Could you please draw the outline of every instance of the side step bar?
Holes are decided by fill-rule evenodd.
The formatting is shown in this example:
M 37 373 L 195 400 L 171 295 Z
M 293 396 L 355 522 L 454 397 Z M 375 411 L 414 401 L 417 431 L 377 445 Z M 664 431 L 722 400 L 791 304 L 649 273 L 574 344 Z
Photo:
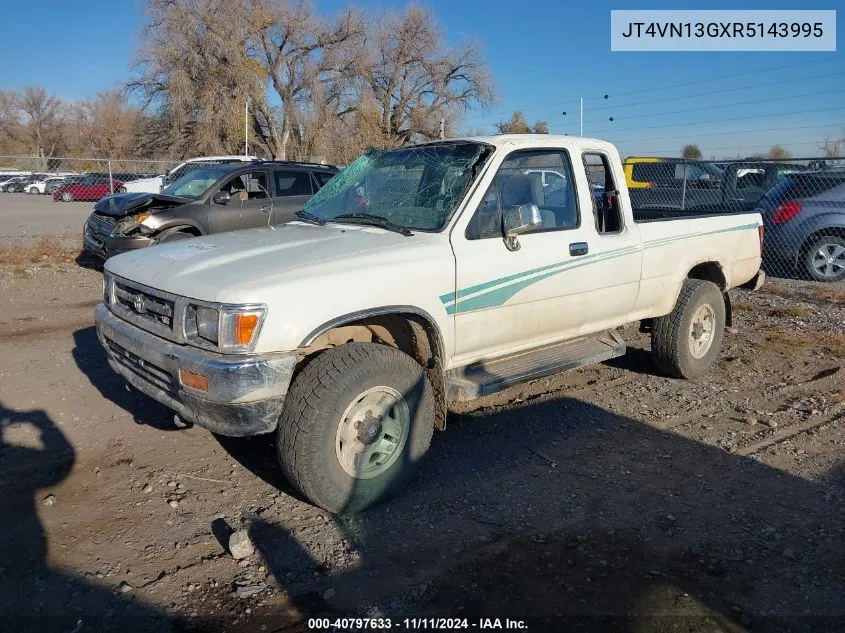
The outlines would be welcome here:
M 489 361 L 483 361 L 448 371 L 446 375 L 446 399 L 451 402 L 468 401 L 500 391 L 510 386 L 554 374 L 597 363 L 623 355 L 626 351 L 625 343 L 615 331 L 609 330 L 603 332 Z

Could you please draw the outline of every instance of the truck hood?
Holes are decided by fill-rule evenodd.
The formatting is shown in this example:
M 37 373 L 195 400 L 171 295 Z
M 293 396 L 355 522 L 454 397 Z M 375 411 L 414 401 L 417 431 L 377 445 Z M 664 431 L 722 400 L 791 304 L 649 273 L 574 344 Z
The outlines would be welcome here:
M 94 211 L 102 215 L 106 215 L 118 218 L 136 214 L 146 209 L 156 208 L 160 209 L 173 207 L 189 203 L 191 199 L 160 194 L 140 193 L 126 193 L 113 195 L 102 199 L 95 204 Z
M 405 236 L 375 227 L 332 223 L 322 226 L 293 222 L 285 225 L 225 233 L 183 240 L 125 253 L 108 259 L 104 268 L 109 272 L 156 289 L 191 298 L 209 301 L 236 302 L 262 301 L 262 291 L 269 286 L 282 284 L 289 279 L 329 274 L 339 266 L 345 271 L 373 264 L 366 254 L 376 253 L 378 265 L 390 266 L 393 259 L 387 253 L 395 251 L 404 262 L 415 257 L 407 251 L 427 246 L 443 237 L 439 234 L 416 232 L 411 236 Z

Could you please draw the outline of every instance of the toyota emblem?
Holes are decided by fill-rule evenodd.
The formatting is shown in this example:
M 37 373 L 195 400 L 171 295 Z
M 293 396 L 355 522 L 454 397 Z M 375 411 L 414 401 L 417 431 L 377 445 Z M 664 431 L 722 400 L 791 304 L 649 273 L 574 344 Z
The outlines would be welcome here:
M 133 302 L 133 306 L 136 312 L 141 313 L 145 312 L 145 301 L 143 295 L 138 294 L 134 296 Z

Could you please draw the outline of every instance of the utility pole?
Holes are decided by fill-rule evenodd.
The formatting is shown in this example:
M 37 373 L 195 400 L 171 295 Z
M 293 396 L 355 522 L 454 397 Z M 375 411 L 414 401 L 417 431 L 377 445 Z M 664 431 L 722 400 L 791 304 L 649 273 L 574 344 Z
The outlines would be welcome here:
M 440 131 L 439 136 L 442 141 L 445 137 L 445 118 L 441 118 L 440 121 Z
M 580 136 L 584 137 L 583 136 L 583 97 L 581 97 L 580 100 Z
M 245 104 L 245 156 L 249 156 L 248 146 L 249 148 L 249 136 L 248 131 L 249 125 L 248 126 L 249 99 L 247 96 Z

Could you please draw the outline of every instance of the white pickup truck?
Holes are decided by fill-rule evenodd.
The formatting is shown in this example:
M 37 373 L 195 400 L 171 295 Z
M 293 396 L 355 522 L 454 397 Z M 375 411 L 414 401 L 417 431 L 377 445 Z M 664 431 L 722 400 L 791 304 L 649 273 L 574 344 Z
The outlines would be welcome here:
M 632 212 L 619 155 L 612 144 L 594 139 L 543 135 L 504 135 L 443 141 L 364 155 L 332 179 L 289 224 L 191 239 L 115 256 L 105 263 L 104 302 L 96 308 L 97 331 L 112 367 L 136 388 L 176 411 L 181 418 L 220 434 L 238 436 L 275 432 L 281 465 L 288 479 L 312 502 L 333 512 L 359 511 L 401 488 L 428 447 L 434 428 L 444 429 L 449 403 L 480 397 L 520 382 L 621 355 L 626 351 L 617 328 L 635 321 L 650 332 L 656 367 L 672 377 L 694 378 L 709 369 L 719 352 L 725 325 L 730 322 L 729 288 L 761 285 L 762 220 L 756 212 L 695 215 L 649 209 L 647 218 Z

